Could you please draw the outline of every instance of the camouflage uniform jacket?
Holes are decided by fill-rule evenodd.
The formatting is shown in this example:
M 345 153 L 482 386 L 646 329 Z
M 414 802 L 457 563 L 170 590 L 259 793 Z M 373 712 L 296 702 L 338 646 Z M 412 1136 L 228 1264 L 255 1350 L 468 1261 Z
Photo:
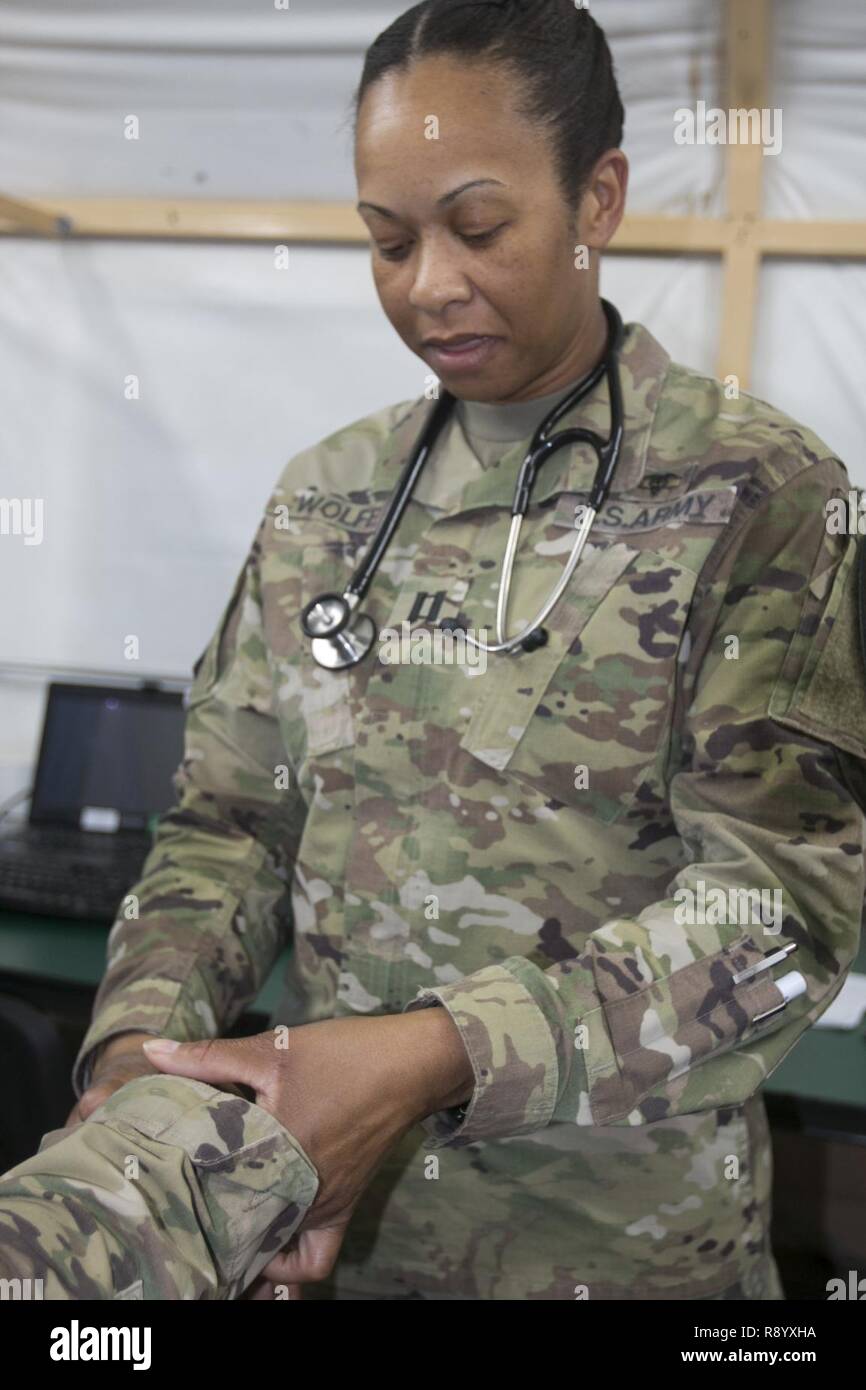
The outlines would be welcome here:
M 760 1086 L 837 993 L 857 949 L 864 889 L 864 817 L 852 791 L 866 757 L 866 718 L 855 629 L 853 539 L 827 529 L 826 505 L 850 489 L 844 466 L 811 431 L 746 393 L 731 401 L 718 381 L 676 364 L 643 325 L 629 324 L 620 358 L 626 428 L 617 481 L 540 649 L 471 665 L 386 663 L 376 651 L 352 670 L 330 673 L 314 664 L 298 616 L 314 595 L 343 589 L 431 406 L 425 398 L 378 411 L 292 458 L 272 494 L 224 614 L 194 673 L 176 807 L 163 816 L 140 882 L 138 920 L 119 915 L 110 939 L 108 968 L 75 1072 L 79 1091 L 95 1044 L 131 1027 L 184 1039 L 220 1034 L 253 999 L 291 935 L 293 959 L 277 1023 L 443 1004 L 457 1023 L 472 1059 L 476 1086 L 467 1110 L 434 1115 L 388 1160 L 356 1212 L 338 1271 L 338 1286 L 390 1297 L 539 1298 L 780 1297 L 769 1241 L 770 1151 Z M 450 616 L 490 631 L 516 473 L 529 440 L 509 447 L 496 468 L 481 468 L 455 415 L 437 444 L 364 605 L 381 630 L 414 632 Z M 586 501 L 596 457 L 581 445 L 560 451 L 540 472 L 515 569 L 509 630 L 541 607 L 572 547 L 576 507 Z M 559 426 L 610 427 L 605 380 Z M 792 942 L 793 957 L 736 985 L 731 977 Z M 809 992 L 787 1003 L 774 980 L 796 968 Z M 761 892 L 780 909 L 770 925 L 753 910 Z

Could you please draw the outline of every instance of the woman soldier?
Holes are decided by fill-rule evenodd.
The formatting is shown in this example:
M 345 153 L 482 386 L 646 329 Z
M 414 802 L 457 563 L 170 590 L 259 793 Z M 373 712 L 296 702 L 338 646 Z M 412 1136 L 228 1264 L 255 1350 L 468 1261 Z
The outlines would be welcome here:
M 479 662 L 397 663 L 345 647 L 376 634 L 445 628 L 494 646 L 533 623 L 566 568 L 592 496 L 598 458 L 584 441 L 561 449 L 540 468 L 523 523 L 503 626 L 497 602 L 517 476 L 537 427 L 608 359 L 616 321 L 599 296 L 600 259 L 623 218 L 627 184 L 622 108 L 603 32 L 572 0 L 483 3 L 426 0 L 399 17 L 368 49 L 356 103 L 356 174 L 378 295 L 390 324 L 431 371 L 420 399 L 374 412 L 291 459 L 272 495 L 221 622 L 195 671 L 176 806 L 164 816 L 138 886 L 139 920 L 114 925 L 109 966 L 75 1072 L 80 1115 L 150 1064 L 215 1084 L 244 1084 L 299 1140 L 319 1172 L 320 1193 L 299 1237 L 266 1268 L 261 1297 L 281 1283 L 308 1296 L 474 1299 L 781 1299 L 769 1238 L 771 1153 L 760 1085 L 837 994 L 857 949 L 863 894 L 863 816 L 853 791 L 866 751 L 863 700 L 852 696 L 854 540 L 827 532 L 826 508 L 850 489 L 844 466 L 814 434 L 765 403 L 673 362 L 645 326 L 629 322 L 612 357 L 622 392 L 622 444 L 609 496 L 543 633 Z M 308 640 L 318 595 L 341 596 L 432 413 L 451 397 L 449 412 L 362 605 L 366 618 L 329 647 Z M 285 996 L 268 1034 L 216 1041 L 255 998 L 292 930 L 294 950 Z M 598 370 L 595 384 L 556 426 L 610 434 L 614 373 Z M 143 1057 L 146 1034 L 186 1044 Z

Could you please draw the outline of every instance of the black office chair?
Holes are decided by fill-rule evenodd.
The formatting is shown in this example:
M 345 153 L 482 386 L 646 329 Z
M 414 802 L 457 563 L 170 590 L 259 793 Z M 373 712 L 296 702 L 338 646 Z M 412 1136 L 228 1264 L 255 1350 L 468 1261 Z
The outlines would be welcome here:
M 75 1098 L 71 1095 L 69 1054 L 58 1029 L 52 1020 L 21 999 L 0 993 L 0 1174 L 36 1153 L 43 1134 L 63 1125 Z

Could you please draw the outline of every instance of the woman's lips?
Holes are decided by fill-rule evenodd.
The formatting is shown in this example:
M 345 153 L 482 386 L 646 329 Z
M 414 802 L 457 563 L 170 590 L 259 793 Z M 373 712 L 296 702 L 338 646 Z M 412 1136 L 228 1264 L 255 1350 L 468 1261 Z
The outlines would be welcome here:
M 478 336 L 459 344 L 454 348 L 447 348 L 433 344 L 426 345 L 427 352 L 438 368 L 445 372 L 452 373 L 459 371 L 475 371 L 487 363 L 501 342 L 501 338 L 488 336 Z

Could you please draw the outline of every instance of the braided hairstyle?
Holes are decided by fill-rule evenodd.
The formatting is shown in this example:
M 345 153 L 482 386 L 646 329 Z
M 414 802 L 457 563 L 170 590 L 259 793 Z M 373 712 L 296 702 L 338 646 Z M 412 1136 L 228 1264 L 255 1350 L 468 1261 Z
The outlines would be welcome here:
M 576 210 L 594 164 L 606 150 L 622 145 L 624 112 L 605 35 L 586 9 L 576 5 L 574 0 L 423 0 L 402 14 L 374 40 L 366 53 L 361 79 L 353 100 L 355 133 L 362 99 L 370 86 L 390 70 L 406 70 L 415 61 L 432 55 L 449 55 L 468 62 L 489 61 L 506 65 L 516 77 L 516 107 L 520 115 L 549 129 L 560 184 L 569 208 Z

